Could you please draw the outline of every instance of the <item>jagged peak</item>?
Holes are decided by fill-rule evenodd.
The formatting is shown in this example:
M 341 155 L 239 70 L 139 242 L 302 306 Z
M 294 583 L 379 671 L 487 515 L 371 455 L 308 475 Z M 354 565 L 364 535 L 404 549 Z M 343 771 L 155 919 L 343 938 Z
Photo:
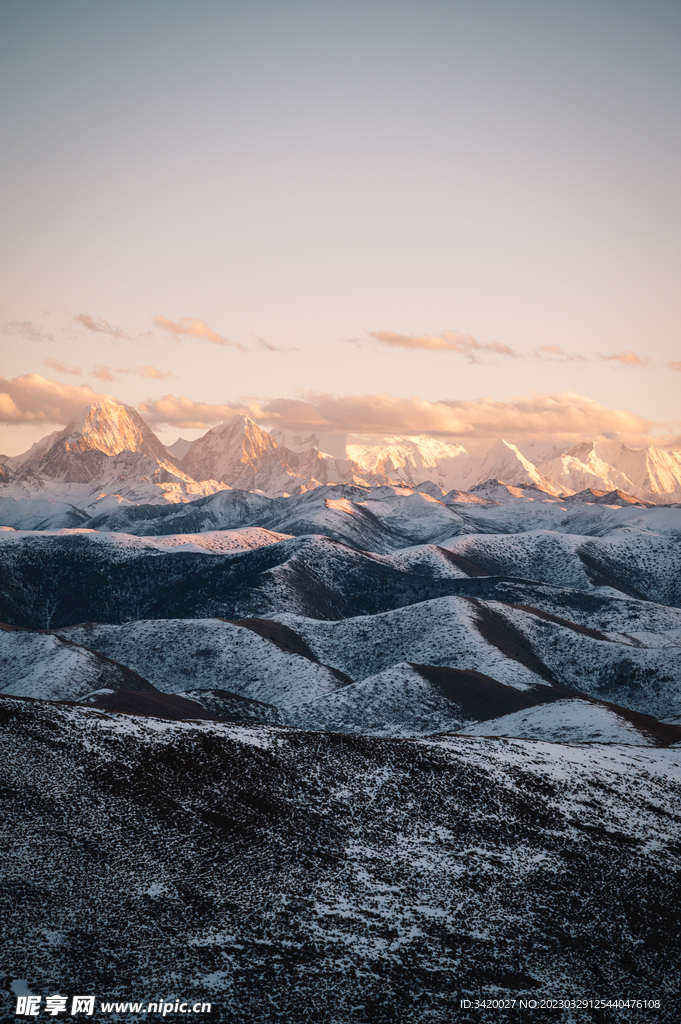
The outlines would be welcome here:
M 248 416 L 239 413 L 233 418 L 215 426 L 193 444 L 192 448 L 197 451 L 206 443 L 214 443 L 219 440 L 222 444 L 240 440 L 245 442 L 257 440 L 260 446 L 275 448 L 279 447 L 275 439 Z
M 234 417 L 219 424 L 209 430 L 208 433 L 219 434 L 227 432 L 236 434 L 242 432 L 254 431 L 262 433 L 268 433 L 251 418 L 244 414 L 236 414 Z
M 67 425 L 64 430 L 47 438 L 50 444 L 40 444 L 27 453 L 20 463 L 20 475 L 28 477 L 43 474 L 51 478 L 61 478 L 69 483 L 92 479 L 92 474 L 100 471 L 102 456 L 111 457 L 130 455 L 138 455 L 154 459 L 162 470 L 171 470 L 178 464 L 134 408 L 107 397 L 84 409 L 81 418 Z
M 567 452 L 565 452 L 565 456 L 575 458 L 583 461 L 588 458 L 595 448 L 595 442 L 591 441 L 584 441 L 576 444 L 569 448 Z
M 157 458 L 173 461 L 164 446 L 135 409 L 108 396 L 100 401 L 92 403 L 84 412 L 82 421 L 69 424 L 62 435 L 66 450 L 73 451 L 97 450 L 114 457 L 124 451 L 138 452 Z

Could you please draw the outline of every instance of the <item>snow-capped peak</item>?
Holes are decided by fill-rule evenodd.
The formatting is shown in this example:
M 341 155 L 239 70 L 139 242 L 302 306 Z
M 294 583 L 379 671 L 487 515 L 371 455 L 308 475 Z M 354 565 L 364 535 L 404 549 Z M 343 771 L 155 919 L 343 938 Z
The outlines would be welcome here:
M 227 487 L 261 492 L 271 496 L 302 493 L 323 484 L 384 485 L 416 488 L 428 482 L 429 493 L 468 492 L 487 481 L 500 481 L 505 488 L 535 488 L 554 496 L 592 491 L 608 494 L 618 491 L 655 504 L 681 501 L 681 453 L 657 448 L 630 449 L 617 438 L 580 441 L 576 444 L 542 441 L 515 444 L 503 438 L 495 442 L 484 457 L 470 455 L 460 443 L 425 435 L 383 436 L 270 433 L 242 414 L 211 429 L 194 443 L 181 438 L 166 448 L 135 409 L 108 397 L 85 409 L 81 419 L 37 442 L 27 453 L 4 460 L 0 485 L 25 498 L 47 486 L 52 493 L 62 485 L 87 484 L 86 504 L 93 500 L 92 495 L 136 501 L 143 492 L 145 500 L 186 500 Z M 59 499 L 73 501 L 77 496 L 66 487 Z
M 279 447 L 271 435 L 247 416 L 238 415 L 233 420 L 220 424 L 209 431 L 195 442 L 182 461 L 182 469 L 195 479 L 235 480 L 243 473 L 244 469 L 254 471 L 257 463 L 275 461 Z
M 93 403 L 86 412 L 81 425 L 71 425 L 65 429 L 71 432 L 65 440 L 66 450 L 73 451 L 97 450 L 114 457 L 124 451 L 138 452 L 156 458 L 167 458 L 167 450 L 135 409 L 107 397 L 100 402 Z

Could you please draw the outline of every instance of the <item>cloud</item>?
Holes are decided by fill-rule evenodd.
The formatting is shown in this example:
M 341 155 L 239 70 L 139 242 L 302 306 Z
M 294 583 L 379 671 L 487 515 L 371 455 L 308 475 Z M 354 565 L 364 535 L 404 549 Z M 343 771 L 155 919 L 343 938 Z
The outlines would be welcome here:
M 17 333 L 31 341 L 54 341 L 54 337 L 35 325 L 30 321 L 11 320 L 6 324 L 6 328 L 12 332 Z
M 292 347 L 286 348 L 276 346 L 270 343 L 265 339 L 256 335 L 254 335 L 259 345 L 269 351 L 274 352 L 285 352 L 300 351 L 300 349 Z
M 681 372 L 681 361 L 668 361 L 665 365 L 674 371 Z
M 246 404 L 230 403 L 219 405 L 195 402 L 188 398 L 169 395 L 140 407 L 151 422 L 183 427 L 203 427 L 245 414 L 262 423 L 296 431 L 322 430 L 328 432 L 371 434 L 430 434 L 465 438 L 508 437 L 545 437 L 549 435 L 578 438 L 607 431 L 643 434 L 652 426 L 649 421 L 628 411 L 608 408 L 589 398 L 566 392 L 561 394 L 521 397 L 505 402 L 484 398 L 472 401 L 443 400 L 432 402 L 417 397 L 403 398 L 386 394 L 337 396 L 324 393 L 312 393 L 297 399 L 276 399 Z
M 251 415 L 248 407 L 226 404 L 212 404 L 194 401 L 185 397 L 169 394 L 157 400 L 148 400 L 138 408 L 150 425 L 160 425 L 164 424 L 181 428 L 207 428 L 217 423 L 228 421 L 241 414 Z
M 408 335 L 387 331 L 369 332 L 370 337 L 379 342 L 388 346 L 412 349 L 422 349 L 434 351 L 452 351 L 462 355 L 471 363 L 479 362 L 479 354 L 490 353 L 516 358 L 520 357 L 521 353 L 495 341 L 487 343 L 481 343 L 473 337 L 457 331 L 444 330 L 440 335 Z
M 606 430 L 638 432 L 649 428 L 650 422 L 627 411 L 609 409 L 590 399 L 568 392 L 556 395 L 524 397 L 504 402 L 484 398 L 473 401 L 441 400 L 433 403 L 420 398 L 401 398 L 389 395 L 354 396 L 310 395 L 307 400 L 277 400 L 268 402 L 259 410 L 262 417 L 293 430 L 310 428 L 367 433 L 428 433 L 446 436 L 485 437 L 510 435 L 519 436 L 543 436 L 553 434 L 581 436 Z
M 62 361 L 50 358 L 43 360 L 43 364 L 61 374 L 81 377 L 86 376 L 92 376 L 103 382 L 118 382 L 121 375 L 133 375 L 145 378 L 159 379 L 176 378 L 175 374 L 170 371 L 162 371 L 151 365 L 132 368 L 111 367 L 100 364 L 94 367 L 91 371 L 84 373 L 80 367 L 69 366 Z
M 103 382 L 118 382 L 119 378 L 114 374 L 119 371 L 114 371 L 113 368 L 104 366 L 100 364 L 100 365 L 94 367 L 91 373 L 95 378 Z
M 529 358 L 552 362 L 588 362 L 587 357 L 578 353 L 571 353 L 558 344 L 546 344 L 538 348 L 532 353 L 525 353 L 495 341 L 481 343 L 473 337 L 457 331 L 446 330 L 439 335 L 408 335 L 385 331 L 368 332 L 373 339 L 387 346 L 436 351 L 451 351 L 464 356 L 471 363 L 481 363 L 480 355 L 493 354 L 516 358 Z M 608 355 L 599 353 L 599 357 L 604 360 L 621 362 L 625 365 L 647 367 L 653 365 L 648 357 L 641 357 L 627 350 L 622 352 Z M 681 364 L 668 363 L 672 369 Z M 359 343 L 353 339 L 347 339 L 353 343 Z
M 61 374 L 83 377 L 83 372 L 80 367 L 70 367 L 60 360 L 49 358 L 44 360 L 43 359 L 43 364 Z
M 161 314 L 153 316 L 153 321 L 158 328 L 174 336 L 178 341 L 183 337 L 204 338 L 216 344 L 235 347 L 242 351 L 248 350 L 239 343 L 225 338 L 215 332 L 202 320 L 189 317 L 176 321 L 169 320 Z
M 626 349 L 625 351 L 608 355 L 599 353 L 600 358 L 607 361 L 616 361 L 632 367 L 637 366 L 646 367 L 651 365 L 650 360 L 646 357 L 641 357 Z
M 157 379 L 177 378 L 175 374 L 171 371 L 162 371 L 151 365 L 146 365 L 127 372 L 143 377 Z
M 0 376 L 0 422 L 9 423 L 31 423 L 66 424 L 77 418 L 87 406 L 106 397 L 104 394 L 96 392 L 88 385 L 74 385 L 62 384 L 46 378 L 39 374 L 29 374 L 9 380 Z
M 579 354 L 567 352 L 562 346 L 555 344 L 546 344 L 537 349 L 533 354 L 533 358 L 555 362 L 583 362 L 587 361 L 586 357 Z
M 176 376 L 172 371 L 162 371 L 152 365 L 142 366 L 135 368 L 131 368 L 111 367 L 100 364 L 93 368 L 91 375 L 104 382 L 113 382 L 118 381 L 121 375 L 133 375 L 145 378 L 160 379 L 176 378 Z
M 93 333 L 102 333 L 115 338 L 130 340 L 130 337 L 120 329 L 108 323 L 108 321 L 98 317 L 93 317 L 89 314 L 81 313 L 73 317 L 73 322 Z

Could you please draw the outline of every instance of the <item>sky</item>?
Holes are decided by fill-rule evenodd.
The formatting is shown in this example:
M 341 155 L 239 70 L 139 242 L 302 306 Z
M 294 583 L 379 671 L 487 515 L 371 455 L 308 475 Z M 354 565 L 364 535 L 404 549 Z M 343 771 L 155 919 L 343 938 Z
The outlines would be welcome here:
M 681 5 L 675 0 L 314 0 L 182 0 L 5 0 L 0 7 L 0 186 L 2 225 L 0 259 L 0 452 L 11 456 L 72 419 L 83 406 L 105 393 L 138 408 L 165 443 L 196 436 L 244 411 L 264 425 L 299 431 L 436 434 L 482 450 L 498 438 L 620 435 L 632 444 L 681 445 L 681 235 L 680 198 Z

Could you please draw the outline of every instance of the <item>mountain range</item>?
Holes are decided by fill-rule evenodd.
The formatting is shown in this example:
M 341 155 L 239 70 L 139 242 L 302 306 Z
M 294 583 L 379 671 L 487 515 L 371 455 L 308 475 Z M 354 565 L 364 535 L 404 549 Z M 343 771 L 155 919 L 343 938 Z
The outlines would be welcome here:
M 299 494 L 327 484 L 346 484 L 363 487 L 429 488 L 435 498 L 455 491 L 469 493 L 493 480 L 512 488 L 532 488 L 548 499 L 591 492 L 598 499 L 618 490 L 641 501 L 662 504 L 681 501 L 681 451 L 665 451 L 654 446 L 633 450 L 616 440 L 561 445 L 532 441 L 517 445 L 500 438 L 483 457 L 469 454 L 462 445 L 426 436 L 357 437 L 298 436 L 280 431 L 267 432 L 246 416 L 237 416 L 190 443 L 181 438 L 167 449 L 134 409 L 108 398 L 89 407 L 81 420 L 43 438 L 20 456 L 0 456 L 0 498 L 57 500 L 91 513 L 120 504 L 186 502 L 229 488 L 261 493 L 270 497 Z M 338 452 L 330 455 L 320 446 L 331 440 Z
M 51 522 L 29 522 L 45 514 L 44 502 L 13 502 L 23 519 L 0 530 L 0 694 L 42 699 L 84 701 L 99 708 L 174 717 L 237 719 L 307 728 L 388 736 L 405 736 L 477 729 L 557 740 L 667 744 L 681 742 L 681 549 L 681 509 L 620 501 L 616 503 L 542 501 L 516 487 L 509 501 L 441 501 L 421 491 L 339 485 L 278 499 L 230 488 L 192 502 L 120 506 L 64 527 L 57 508 Z
M 337 438 L 270 433 L 243 416 L 166 449 L 136 411 L 107 400 L 3 465 L 0 494 L 0 798 L 9 825 L 2 831 L 0 913 L 11 941 L 1 950 L 0 1015 L 15 1019 L 13 994 L 79 991 L 121 1001 L 120 1020 L 147 1021 L 146 1002 L 131 1010 L 130 998 L 211 1002 L 216 1020 L 374 1022 L 517 1021 L 515 1002 L 577 996 L 647 998 L 647 1017 L 672 1024 L 678 1020 L 681 866 L 681 497 L 678 453 L 628 449 L 615 440 L 560 449 L 551 443 L 497 441 L 483 458 L 458 445 L 429 437 Z M 470 1016 L 460 1001 L 487 997 L 494 1005 Z

